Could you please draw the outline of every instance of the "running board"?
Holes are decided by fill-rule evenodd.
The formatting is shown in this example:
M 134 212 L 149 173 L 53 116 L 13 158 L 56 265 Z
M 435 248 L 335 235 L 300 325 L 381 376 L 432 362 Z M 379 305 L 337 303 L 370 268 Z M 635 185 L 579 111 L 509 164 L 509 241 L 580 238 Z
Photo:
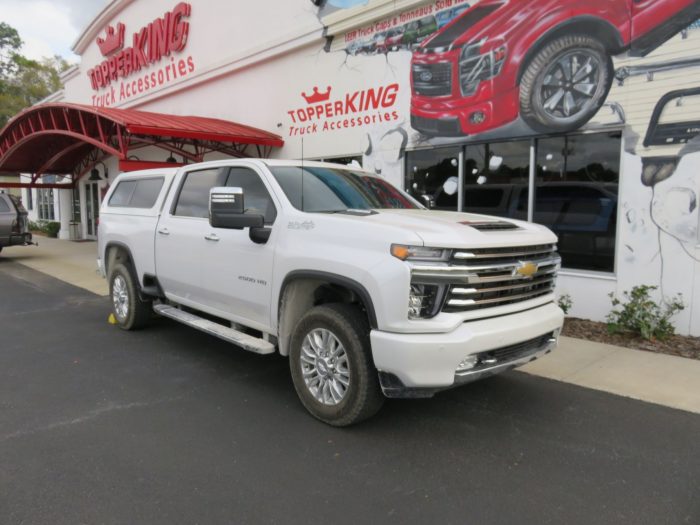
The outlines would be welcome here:
M 263 339 L 257 338 L 190 313 L 169 305 L 159 304 L 154 306 L 154 311 L 160 315 L 164 316 L 219 338 L 237 345 L 246 350 L 260 354 L 271 354 L 275 352 L 275 346 L 271 343 Z

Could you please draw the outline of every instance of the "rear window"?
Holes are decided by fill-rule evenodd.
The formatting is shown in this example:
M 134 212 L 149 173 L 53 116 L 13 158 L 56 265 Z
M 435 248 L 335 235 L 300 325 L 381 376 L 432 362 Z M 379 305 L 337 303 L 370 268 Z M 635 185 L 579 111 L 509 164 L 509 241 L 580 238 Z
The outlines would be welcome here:
M 122 181 L 118 185 L 111 196 L 109 202 L 109 206 L 114 207 L 123 207 L 149 209 L 154 206 L 159 195 L 164 182 L 164 177 L 156 177 L 154 178 Z
M 0 213 L 6 213 L 12 211 L 9 206 L 9 205 L 1 195 L 0 198 Z
M 22 202 L 20 198 L 14 195 L 9 195 L 9 197 L 16 209 L 19 213 L 26 213 L 27 211 L 23 205 Z

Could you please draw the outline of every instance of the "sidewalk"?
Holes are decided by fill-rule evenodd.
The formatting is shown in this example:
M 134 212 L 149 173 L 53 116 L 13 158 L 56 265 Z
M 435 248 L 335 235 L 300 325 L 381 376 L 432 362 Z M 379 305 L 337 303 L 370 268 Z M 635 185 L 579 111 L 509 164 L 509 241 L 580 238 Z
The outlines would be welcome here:
M 520 369 L 526 373 L 580 386 L 700 414 L 700 361 L 613 346 L 577 339 L 562 337 L 558 349 L 549 355 Z M 17 262 L 26 266 L 102 296 L 108 295 L 108 284 L 96 271 L 96 242 L 77 243 L 41 237 L 37 237 L 40 247 L 19 247 L 6 249 L 0 256 Z
M 0 255 L 4 259 L 11 260 L 101 296 L 108 296 L 108 284 L 97 272 L 97 243 L 88 241 L 84 242 L 75 242 L 55 239 L 35 235 L 34 240 L 40 246 L 13 247 L 5 248 Z

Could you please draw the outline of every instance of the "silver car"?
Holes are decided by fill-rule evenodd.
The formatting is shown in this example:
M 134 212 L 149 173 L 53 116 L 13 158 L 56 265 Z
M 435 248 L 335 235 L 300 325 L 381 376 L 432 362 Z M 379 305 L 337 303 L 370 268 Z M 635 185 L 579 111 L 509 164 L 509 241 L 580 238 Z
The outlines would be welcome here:
M 32 243 L 32 235 L 29 231 L 28 224 L 28 215 L 26 210 L 19 199 L 13 195 L 4 194 L 0 194 L 0 252 L 5 246 L 22 245 L 28 245 Z

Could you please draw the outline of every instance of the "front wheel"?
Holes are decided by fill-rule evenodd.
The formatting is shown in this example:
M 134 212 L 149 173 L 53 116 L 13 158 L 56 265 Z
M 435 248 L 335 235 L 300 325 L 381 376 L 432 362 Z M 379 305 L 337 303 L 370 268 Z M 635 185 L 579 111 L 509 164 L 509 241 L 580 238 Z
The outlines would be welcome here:
M 545 46 L 530 60 L 520 81 L 520 113 L 524 121 L 537 132 L 562 132 L 575 130 L 586 124 L 600 109 L 605 102 L 613 81 L 613 66 L 611 58 L 602 44 L 596 39 L 581 35 L 572 35 L 557 38 Z
M 118 325 L 125 330 L 132 330 L 140 328 L 146 325 L 150 319 L 152 312 L 152 305 L 150 301 L 143 301 L 139 296 L 135 280 L 127 267 L 122 264 L 116 264 L 110 274 L 109 285 L 110 283 L 110 295 L 112 302 L 113 313 Z
M 369 338 L 369 328 L 366 318 L 356 306 L 338 303 L 318 306 L 308 311 L 298 323 L 292 335 L 290 351 L 290 369 L 296 391 L 303 405 L 315 417 L 333 426 L 347 426 L 371 417 L 381 408 L 384 399 L 378 380 L 377 372 L 372 362 Z

